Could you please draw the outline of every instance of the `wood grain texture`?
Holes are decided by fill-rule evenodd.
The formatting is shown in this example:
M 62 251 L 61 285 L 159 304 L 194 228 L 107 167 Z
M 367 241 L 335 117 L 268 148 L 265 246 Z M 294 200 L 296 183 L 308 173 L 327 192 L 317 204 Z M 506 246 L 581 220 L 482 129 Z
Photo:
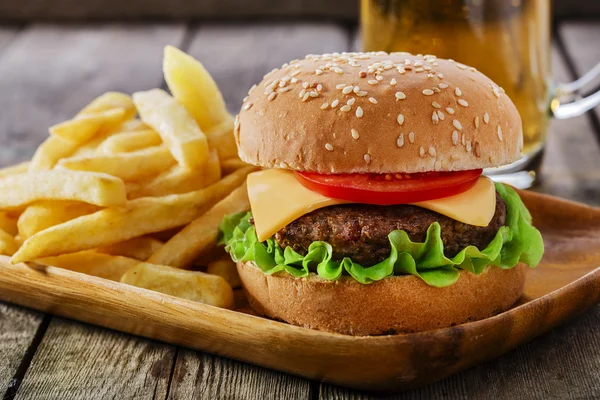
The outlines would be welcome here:
M 42 320 L 42 315 L 39 313 L 21 308 L 21 307 L 0 303 L 0 394 L 4 394 L 17 370 L 19 365 L 30 345 Z
M 56 318 L 53 319 L 18 392 L 17 399 L 131 399 L 165 399 L 175 354 L 174 347 L 115 332 L 96 328 L 66 320 Z
M 183 399 L 204 399 L 208 400 L 223 398 L 244 400 L 242 399 L 254 400 L 252 399 L 277 400 L 282 399 L 291 400 L 310 399 L 309 389 L 310 381 L 300 378 L 228 359 L 186 350 L 179 351 L 168 398 L 172 400 Z
M 0 107 L 3 117 L 0 121 L 0 166 L 16 163 L 30 157 L 39 143 L 48 135 L 48 126 L 71 117 L 90 100 L 108 90 L 131 92 L 160 86 L 162 50 L 165 44 L 180 44 L 184 31 L 183 25 L 123 25 L 109 24 L 98 26 L 79 26 L 35 25 L 25 28 L 4 50 L 0 59 Z
M 278 23 L 280 24 L 248 25 L 207 25 L 196 30 L 187 52 L 201 61 L 213 76 L 221 89 L 228 107 L 233 113 L 237 113 L 245 96 L 252 85 L 261 81 L 266 73 L 295 58 L 303 57 L 307 54 L 338 51 L 348 48 L 347 29 L 335 24 L 307 23 Z
M 600 301 L 600 209 L 529 192 L 519 192 L 543 234 L 547 249 L 542 263 L 528 273 L 523 298 L 517 307 L 491 318 L 449 328 L 414 334 L 366 337 L 339 335 L 302 328 L 233 311 L 220 309 L 53 267 L 31 267 L 23 264 L 11 265 L 6 257 L 0 257 L 0 299 L 106 327 L 232 358 L 297 375 L 356 388 L 390 392 L 418 387 L 433 382 L 500 355 L 560 324 L 568 318 L 583 312 Z M 65 347 L 56 345 L 54 352 L 65 351 Z
M 423 388 L 383 398 L 393 400 L 465 399 L 492 400 L 558 400 L 593 399 L 600 398 L 600 336 L 596 334 L 600 319 L 600 307 L 596 306 L 582 316 L 528 343 L 497 359 L 472 368 L 459 374 Z M 362 392 L 358 392 L 332 385 L 322 384 L 319 393 L 319 400 L 373 400 L 382 398 Z
M 600 47 L 598 40 L 600 37 L 600 21 L 582 21 L 576 22 L 572 21 L 559 24 L 558 31 L 566 50 L 567 55 L 570 59 L 577 78 L 583 75 L 597 64 L 600 63 Z M 596 129 L 600 129 L 600 105 L 593 110 L 596 120 Z M 588 90 L 600 90 L 600 78 L 595 80 L 595 86 L 588 87 Z M 598 138 L 600 141 L 600 131 L 597 131 Z M 600 5 L 600 1 L 595 3 Z

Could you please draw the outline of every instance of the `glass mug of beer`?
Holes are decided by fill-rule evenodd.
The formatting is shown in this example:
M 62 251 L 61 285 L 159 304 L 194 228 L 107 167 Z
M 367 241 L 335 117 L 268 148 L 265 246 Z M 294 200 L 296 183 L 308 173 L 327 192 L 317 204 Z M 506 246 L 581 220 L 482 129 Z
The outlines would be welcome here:
M 583 99 L 575 99 L 575 93 L 600 75 L 600 64 L 580 79 L 569 84 L 554 86 L 551 79 L 550 62 L 550 0 L 362 0 L 361 7 L 363 51 L 407 52 L 411 53 L 433 54 L 442 58 L 450 58 L 478 69 L 504 88 L 519 110 L 523 123 L 524 146 L 522 159 L 510 165 L 486 170 L 487 175 L 521 188 L 531 187 L 539 176 L 538 171 L 543 154 L 546 133 L 550 117 L 568 118 L 582 114 L 600 103 L 600 92 Z

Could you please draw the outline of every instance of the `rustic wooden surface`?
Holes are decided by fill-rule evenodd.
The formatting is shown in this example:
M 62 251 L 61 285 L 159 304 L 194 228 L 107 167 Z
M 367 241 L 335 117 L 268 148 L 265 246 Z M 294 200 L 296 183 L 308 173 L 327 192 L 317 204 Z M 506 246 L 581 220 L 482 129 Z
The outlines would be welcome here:
M 137 20 L 146 18 L 187 20 L 201 18 L 238 19 L 243 18 L 302 17 L 309 18 L 333 18 L 356 22 L 359 13 L 358 0 L 288 0 L 284 1 L 274 0 L 201 0 L 197 1 L 175 0 L 166 1 L 158 0 L 88 0 L 84 1 L 62 0 L 21 0 L 0 2 L 0 20 L 11 21 L 50 20 L 77 20 L 86 19 L 93 20 L 120 19 Z M 552 0 L 555 15 L 562 17 L 578 17 L 594 15 L 600 15 L 600 2 L 587 0 Z
M 342 24 L 325 22 L 310 24 L 288 22 L 280 25 L 184 24 L 69 26 L 44 25 L 4 26 L 0 30 L 0 166 L 26 159 L 46 134 L 48 126 L 71 115 L 86 101 L 106 90 L 132 91 L 161 85 L 160 62 L 162 45 L 169 43 L 177 45 L 200 57 L 217 79 L 232 110 L 236 109 L 249 86 L 266 72 L 288 58 L 308 52 L 348 48 L 352 41 L 351 30 Z M 244 398 L 368 399 L 367 395 L 212 356 L 197 353 L 65 320 L 48 317 L 3 303 L 0 307 L 0 392 L 8 398 L 110 398 L 114 394 L 119 398 L 213 398 L 217 397 Z M 600 397 L 600 341 L 597 330 L 600 325 L 600 306 L 581 317 L 500 358 L 418 391 L 399 395 L 393 398 L 583 399 Z M 600 132 L 597 113 L 567 121 L 556 121 L 552 124 L 544 168 L 545 183 L 537 190 L 600 206 Z M 553 59 L 557 77 L 562 80 L 572 80 L 600 59 L 600 48 L 597 44 L 600 21 L 560 23 L 557 30 L 562 45 L 555 49 Z

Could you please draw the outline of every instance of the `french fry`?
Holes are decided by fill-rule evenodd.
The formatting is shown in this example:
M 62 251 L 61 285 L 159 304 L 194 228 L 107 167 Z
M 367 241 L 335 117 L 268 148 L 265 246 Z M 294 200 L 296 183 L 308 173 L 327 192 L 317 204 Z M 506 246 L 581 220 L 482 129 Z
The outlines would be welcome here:
M 149 258 L 148 262 L 158 264 L 167 265 L 178 268 L 189 268 L 197 258 L 206 253 L 216 246 L 218 231 L 218 227 L 225 215 L 243 211 L 250 209 L 246 185 L 247 184 L 243 184 L 203 215 L 192 222 L 165 244 L 160 250 Z
M 125 113 L 122 120 L 128 120 L 134 117 L 137 111 L 130 96 L 126 94 L 118 92 L 107 92 L 92 101 L 77 114 L 77 117 L 84 115 L 102 112 L 113 109 L 121 108 L 125 110 Z
M 221 163 L 221 167 L 223 176 L 225 176 L 233 172 L 238 169 L 245 167 L 249 165 L 237 157 L 236 157 L 225 160 Z
M 56 267 L 86 274 L 118 282 L 125 273 L 138 265 L 139 261 L 135 259 L 90 251 L 68 254 L 36 260 L 37 264 Z
M 59 165 L 69 170 L 97 172 L 104 173 L 123 179 L 125 181 L 133 181 L 157 174 L 167 170 L 176 163 L 168 149 L 164 145 L 127 153 L 109 154 L 111 155 L 99 154 L 86 157 L 76 157 L 60 160 Z
M 221 177 L 219 160 L 216 151 L 211 149 L 211 153 L 208 164 L 205 169 L 186 169 L 177 165 L 150 181 L 128 191 L 128 197 L 132 199 L 151 196 L 156 197 L 172 194 L 178 194 L 192 192 L 208 186 L 218 181 Z
M 104 111 L 87 114 L 82 115 L 73 119 L 55 125 L 50 128 L 51 135 L 57 136 L 70 141 L 80 144 L 86 143 L 97 135 L 103 127 L 117 126 L 124 118 L 126 111 L 123 107 Z
M 2 230 L 11 235 L 11 236 L 15 236 L 18 232 L 17 221 L 17 219 L 5 212 L 0 212 L 0 230 Z
M 12 175 L 23 173 L 28 171 L 30 163 L 28 162 L 24 162 L 13 166 L 11 166 L 0 169 L 0 179 L 7 176 Z
M 148 91 L 135 93 L 133 97 L 142 121 L 159 133 L 163 141 L 169 148 L 173 156 L 182 167 L 192 169 L 202 167 L 206 162 L 209 155 L 209 145 L 205 134 L 201 131 L 196 122 L 186 109 L 167 93 L 159 88 Z
M 143 130 L 139 131 L 119 132 L 107 138 L 97 149 L 97 153 L 108 154 L 112 154 L 129 152 L 160 145 L 162 140 L 159 134 L 152 130 Z
M 13 257 L 13 263 L 87 250 L 106 246 L 137 237 L 182 226 L 196 219 L 243 182 L 253 168 L 246 168 L 237 171 L 209 187 L 195 192 L 156 198 L 142 198 L 130 201 L 123 207 L 108 208 L 89 215 L 83 216 L 40 232 L 28 239 Z
M 52 169 L 60 159 L 70 156 L 78 149 L 79 145 L 75 142 L 63 139 L 57 136 L 51 136 L 41 144 L 36 151 L 29 165 L 29 171 L 40 171 Z
M 181 298 L 219 307 L 232 309 L 234 305 L 234 301 L 233 290 L 225 280 L 219 276 L 206 274 L 206 273 L 194 271 L 185 271 L 165 266 L 146 263 L 141 263 L 134 268 L 126 272 L 121 279 L 121 282 L 127 284 Z
M 105 174 L 88 172 L 66 171 L 54 170 L 50 171 L 30 172 L 10 176 L 0 179 L 0 209 L 19 208 L 40 200 L 74 200 L 106 207 L 124 205 L 126 201 L 126 195 L 125 186 L 122 180 Z
M 202 130 L 208 130 L 219 125 L 231 117 L 227 110 L 221 93 L 212 77 L 200 62 L 173 46 L 166 46 L 164 50 L 163 67 L 164 78 L 172 94 L 193 116 Z
M 127 132 L 140 131 L 149 130 L 150 128 L 142 121 L 138 118 L 135 118 L 125 121 L 115 129 L 115 132 Z
M 228 256 L 213 262 L 208 265 L 206 273 L 220 276 L 226 280 L 233 289 L 240 288 L 242 285 L 239 275 L 237 271 L 236 263 Z
M 233 118 L 231 116 L 219 125 L 205 131 L 210 147 L 218 150 L 219 159 L 223 160 L 237 156 L 238 151 L 233 132 L 234 126 Z
M 43 230 L 85 215 L 91 214 L 99 210 L 99 207 L 93 205 L 80 202 L 64 201 L 42 201 L 30 205 L 21 215 L 18 220 L 18 232 L 22 239 L 26 239 Z
M 99 252 L 114 255 L 123 256 L 145 262 L 150 257 L 163 246 L 163 242 L 151 237 L 143 236 L 102 248 L 98 250 Z
M 19 247 L 15 240 L 14 240 L 13 236 L 2 230 L 0 230 L 0 255 L 12 256 L 15 252 L 16 253 Z

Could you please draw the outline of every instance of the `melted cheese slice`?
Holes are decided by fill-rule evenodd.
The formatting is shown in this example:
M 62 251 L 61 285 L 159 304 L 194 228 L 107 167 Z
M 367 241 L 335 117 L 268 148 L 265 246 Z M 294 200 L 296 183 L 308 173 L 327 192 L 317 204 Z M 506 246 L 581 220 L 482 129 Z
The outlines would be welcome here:
M 304 187 L 297 180 L 293 171 L 277 169 L 270 169 L 249 174 L 247 183 L 248 193 L 257 235 L 259 241 L 263 241 L 273 236 L 276 232 L 296 219 L 317 209 L 333 205 L 346 204 L 351 202 L 331 198 L 323 196 Z M 434 211 L 466 224 L 478 226 L 487 226 L 495 213 L 496 198 L 495 189 L 491 181 L 485 177 L 480 177 L 476 184 L 469 190 L 460 194 L 440 199 L 414 203 L 414 205 Z

